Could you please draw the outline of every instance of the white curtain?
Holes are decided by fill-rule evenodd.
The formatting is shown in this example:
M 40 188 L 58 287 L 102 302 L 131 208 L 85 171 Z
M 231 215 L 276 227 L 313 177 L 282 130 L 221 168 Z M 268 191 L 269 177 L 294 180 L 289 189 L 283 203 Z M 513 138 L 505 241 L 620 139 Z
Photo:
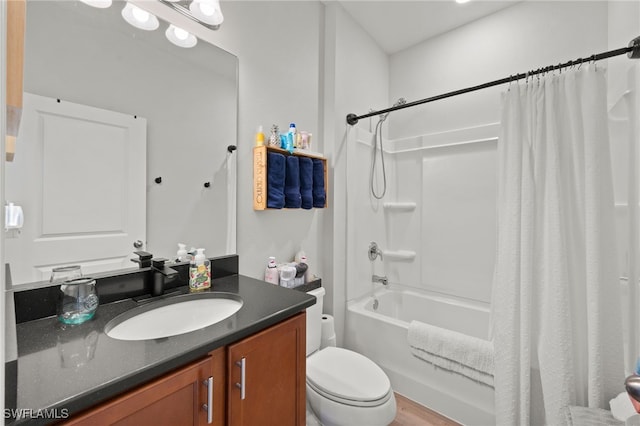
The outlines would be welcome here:
M 607 408 L 609 399 L 623 391 L 624 368 L 614 222 L 614 203 L 606 108 L 606 81 L 604 69 L 592 65 L 511 85 L 502 100 L 501 132 L 499 146 L 498 246 L 492 298 L 492 334 L 495 350 L 495 390 L 496 420 L 499 425 L 565 424 L 565 408 L 570 405 Z

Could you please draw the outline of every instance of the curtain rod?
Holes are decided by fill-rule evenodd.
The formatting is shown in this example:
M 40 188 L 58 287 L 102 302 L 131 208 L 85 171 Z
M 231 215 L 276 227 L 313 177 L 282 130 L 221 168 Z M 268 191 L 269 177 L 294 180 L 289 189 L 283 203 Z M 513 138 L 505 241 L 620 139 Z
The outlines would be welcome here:
M 359 116 L 355 114 L 351 113 L 346 116 L 346 120 L 349 125 L 354 125 L 358 123 L 359 119 L 365 118 L 419 105 L 450 97 L 515 81 L 535 75 L 571 66 L 593 61 L 593 62 L 625 54 L 630 58 L 635 59 L 640 58 L 640 37 L 636 37 L 629 43 L 628 47 L 618 49 L 598 54 L 594 54 L 587 58 L 581 58 L 556 65 L 553 65 L 524 73 L 522 73 L 479 85 L 462 89 L 396 106 L 391 107 L 377 111 L 373 111 Z

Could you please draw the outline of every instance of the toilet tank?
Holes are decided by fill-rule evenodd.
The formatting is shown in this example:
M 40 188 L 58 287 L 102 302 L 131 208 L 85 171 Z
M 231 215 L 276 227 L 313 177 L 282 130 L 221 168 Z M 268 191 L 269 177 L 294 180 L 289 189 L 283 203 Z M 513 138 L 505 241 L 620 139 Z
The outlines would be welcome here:
M 306 293 L 316 297 L 316 303 L 306 309 L 306 340 L 307 338 L 306 355 L 308 356 L 315 351 L 319 350 L 321 342 L 322 323 L 323 301 L 325 293 L 325 289 L 321 287 Z

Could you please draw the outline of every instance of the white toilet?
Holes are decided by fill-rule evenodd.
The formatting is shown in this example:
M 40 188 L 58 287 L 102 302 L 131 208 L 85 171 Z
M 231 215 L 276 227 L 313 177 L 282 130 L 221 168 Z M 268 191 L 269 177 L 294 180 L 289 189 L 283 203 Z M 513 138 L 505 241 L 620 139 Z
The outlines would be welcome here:
M 306 386 L 307 404 L 323 426 L 349 426 L 356 425 L 381 426 L 390 424 L 394 420 L 396 413 L 396 403 L 389 379 L 381 368 L 365 356 L 344 348 L 328 347 L 320 349 L 321 338 L 323 298 L 325 294 L 324 287 L 307 292 L 317 298 L 317 303 L 307 309 L 307 345 Z

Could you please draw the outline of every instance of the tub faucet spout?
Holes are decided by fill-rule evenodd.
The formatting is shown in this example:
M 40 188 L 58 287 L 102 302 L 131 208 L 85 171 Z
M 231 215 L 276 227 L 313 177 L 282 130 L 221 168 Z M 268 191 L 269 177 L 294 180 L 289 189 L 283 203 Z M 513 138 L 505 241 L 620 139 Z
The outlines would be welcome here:
M 372 275 L 372 282 L 378 282 L 384 285 L 388 285 L 388 280 L 386 276 L 384 276 Z

